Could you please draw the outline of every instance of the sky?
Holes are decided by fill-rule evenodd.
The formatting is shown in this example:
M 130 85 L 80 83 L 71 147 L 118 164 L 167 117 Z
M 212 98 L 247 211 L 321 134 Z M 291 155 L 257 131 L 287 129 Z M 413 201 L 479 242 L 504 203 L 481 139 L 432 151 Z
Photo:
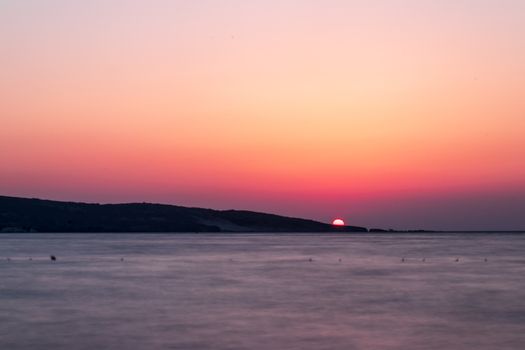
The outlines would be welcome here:
M 331 222 L 334 217 L 344 218 L 347 224 L 396 229 L 525 229 L 525 0 L 344 0 L 160 1 L 0 0 L 0 195 L 109 203 L 124 202 L 155 202 L 222 209 L 248 209 Z

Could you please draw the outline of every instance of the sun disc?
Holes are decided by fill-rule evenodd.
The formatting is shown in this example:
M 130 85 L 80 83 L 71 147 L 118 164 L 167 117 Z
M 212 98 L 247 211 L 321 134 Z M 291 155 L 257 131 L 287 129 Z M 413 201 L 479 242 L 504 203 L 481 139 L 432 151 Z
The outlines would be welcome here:
M 341 219 L 334 219 L 332 223 L 332 225 L 337 226 L 344 226 L 345 224 L 343 220 Z

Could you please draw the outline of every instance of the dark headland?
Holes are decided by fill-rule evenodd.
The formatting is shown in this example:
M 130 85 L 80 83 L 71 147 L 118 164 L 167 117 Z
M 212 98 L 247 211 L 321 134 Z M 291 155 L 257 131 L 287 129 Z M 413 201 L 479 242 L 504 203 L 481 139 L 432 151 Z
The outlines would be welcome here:
M 366 228 L 354 226 L 335 227 L 329 224 L 310 220 L 242 210 L 218 210 L 146 203 L 112 204 L 95 204 L 57 201 L 0 196 L 0 232 L 146 232 L 335 232 L 367 232 Z

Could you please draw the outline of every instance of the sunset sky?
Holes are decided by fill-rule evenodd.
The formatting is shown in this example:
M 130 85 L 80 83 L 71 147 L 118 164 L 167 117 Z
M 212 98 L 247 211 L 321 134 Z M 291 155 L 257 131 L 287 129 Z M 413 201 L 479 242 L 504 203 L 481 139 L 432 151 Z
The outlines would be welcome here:
M 155 202 L 222 209 L 248 209 L 309 218 L 329 222 L 335 217 L 344 218 L 347 224 L 397 229 L 525 229 L 525 0 L 371 0 L 131 1 L 62 1 L 0 0 L 0 195 L 6 195 L 92 202 Z

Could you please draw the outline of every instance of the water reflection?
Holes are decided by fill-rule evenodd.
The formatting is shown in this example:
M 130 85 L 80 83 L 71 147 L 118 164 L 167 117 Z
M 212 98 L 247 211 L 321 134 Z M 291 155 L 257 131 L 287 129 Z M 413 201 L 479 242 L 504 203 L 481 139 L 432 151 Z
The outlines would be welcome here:
M 0 261 L 0 349 L 364 349 L 521 349 L 525 341 L 525 257 L 525 236 L 519 235 L 292 235 L 116 235 L 0 235 L 0 257 L 10 257 Z

